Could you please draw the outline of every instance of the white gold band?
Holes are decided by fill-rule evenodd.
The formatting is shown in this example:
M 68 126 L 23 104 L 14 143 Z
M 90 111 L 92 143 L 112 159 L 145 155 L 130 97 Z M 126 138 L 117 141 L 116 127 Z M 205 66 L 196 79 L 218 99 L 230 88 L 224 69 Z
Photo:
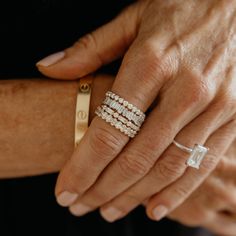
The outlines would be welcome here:
M 190 153 L 190 155 L 186 162 L 186 165 L 194 168 L 199 169 L 201 163 L 209 150 L 209 148 L 203 146 L 198 144 L 195 144 L 193 148 L 190 148 L 183 145 L 174 140 L 173 139 L 173 144 L 180 149 L 185 152 Z

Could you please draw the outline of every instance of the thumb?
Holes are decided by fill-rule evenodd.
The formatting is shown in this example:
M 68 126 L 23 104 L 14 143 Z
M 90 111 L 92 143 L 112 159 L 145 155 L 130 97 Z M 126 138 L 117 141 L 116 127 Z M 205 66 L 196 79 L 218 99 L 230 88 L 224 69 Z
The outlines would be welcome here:
M 40 61 L 36 65 L 40 72 L 49 77 L 61 79 L 75 79 L 86 75 L 96 70 L 103 65 L 112 61 L 123 55 L 136 36 L 137 30 L 141 16 L 142 4 L 139 2 L 128 7 L 119 15 L 115 19 L 103 26 L 79 39 L 74 45 L 64 51 L 53 54 Z

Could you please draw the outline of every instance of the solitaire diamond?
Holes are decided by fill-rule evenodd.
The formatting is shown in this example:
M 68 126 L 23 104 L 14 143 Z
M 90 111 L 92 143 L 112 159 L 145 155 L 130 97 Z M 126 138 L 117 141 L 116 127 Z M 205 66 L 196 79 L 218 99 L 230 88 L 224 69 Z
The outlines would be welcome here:
M 207 153 L 208 152 L 208 148 L 205 147 L 200 145 L 196 144 L 193 149 L 190 155 L 190 156 L 187 161 L 187 165 L 192 167 L 195 168 L 199 169 L 201 163 L 203 159 Z

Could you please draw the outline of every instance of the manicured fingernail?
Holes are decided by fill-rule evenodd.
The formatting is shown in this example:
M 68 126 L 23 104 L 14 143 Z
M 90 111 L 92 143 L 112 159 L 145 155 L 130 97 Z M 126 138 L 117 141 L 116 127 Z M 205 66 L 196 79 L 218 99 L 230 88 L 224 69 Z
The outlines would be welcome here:
M 84 204 L 78 203 L 79 204 L 75 204 L 70 207 L 70 211 L 73 215 L 77 216 L 81 216 L 91 211 L 92 210 L 91 207 L 88 206 Z
M 65 54 L 65 52 L 63 51 L 59 52 L 58 52 L 47 57 L 43 59 L 36 63 L 38 64 L 35 65 L 39 66 L 43 66 L 46 67 L 54 64 L 63 58 L 64 58 Z
M 112 207 L 108 207 L 110 208 L 107 208 L 103 210 L 102 208 L 101 213 L 101 214 L 104 219 L 109 222 L 113 222 L 118 219 L 121 218 L 122 214 L 122 212 L 116 208 Z
M 168 211 L 168 210 L 164 205 L 160 205 L 156 207 L 155 207 L 152 212 L 153 215 L 156 220 L 158 221 L 160 220 L 167 215 Z
M 64 192 L 63 192 L 57 196 L 57 200 L 58 204 L 62 206 L 67 207 L 73 203 L 78 197 L 78 194 L 77 193 L 73 193 L 66 191 Z

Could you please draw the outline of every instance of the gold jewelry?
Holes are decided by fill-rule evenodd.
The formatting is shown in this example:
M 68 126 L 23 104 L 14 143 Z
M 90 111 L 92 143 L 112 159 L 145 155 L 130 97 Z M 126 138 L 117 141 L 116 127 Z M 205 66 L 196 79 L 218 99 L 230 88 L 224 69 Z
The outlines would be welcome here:
M 89 116 L 90 101 L 91 93 L 92 80 L 92 76 L 86 76 L 88 77 L 81 78 L 79 81 L 79 87 L 77 96 L 76 107 L 75 126 L 75 138 L 74 143 L 75 141 L 75 147 L 79 146 L 78 145 L 85 133 L 88 128 Z

